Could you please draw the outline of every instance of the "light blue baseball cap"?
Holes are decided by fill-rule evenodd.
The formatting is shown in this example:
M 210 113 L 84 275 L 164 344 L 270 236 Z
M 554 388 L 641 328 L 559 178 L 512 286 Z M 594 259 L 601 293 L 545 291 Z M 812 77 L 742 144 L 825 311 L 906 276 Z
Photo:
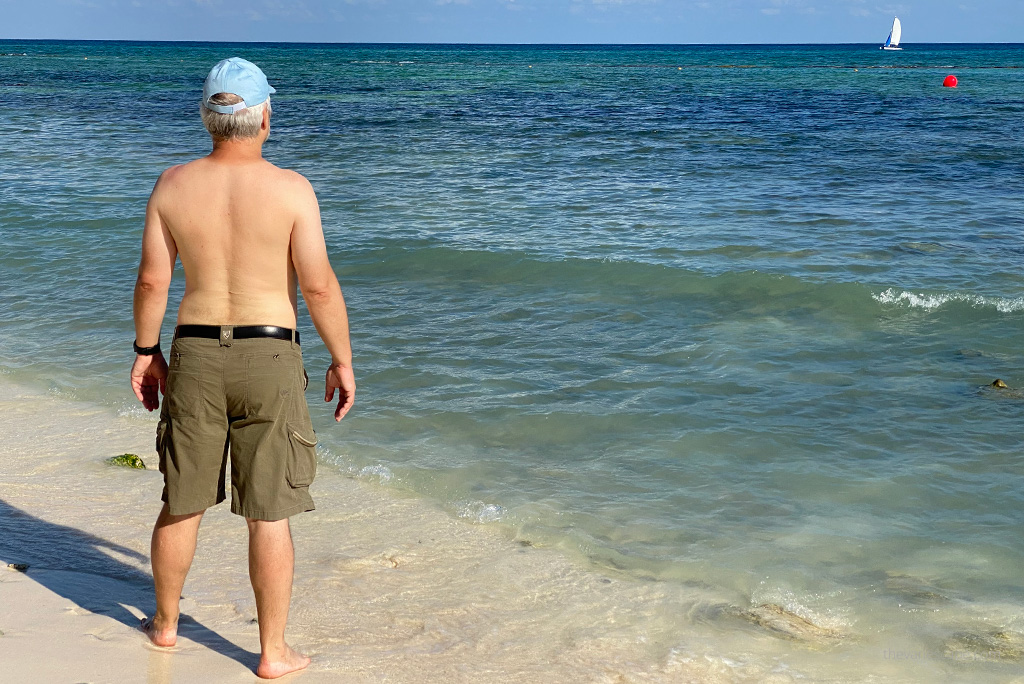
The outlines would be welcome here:
M 205 81 L 203 89 L 203 105 L 212 111 L 227 114 L 232 114 L 243 109 L 261 104 L 276 90 L 270 86 L 264 73 L 258 66 L 242 58 L 233 57 L 221 61 L 213 67 Z M 241 97 L 243 101 L 232 105 L 219 105 L 210 103 L 208 99 L 219 93 L 230 93 Z

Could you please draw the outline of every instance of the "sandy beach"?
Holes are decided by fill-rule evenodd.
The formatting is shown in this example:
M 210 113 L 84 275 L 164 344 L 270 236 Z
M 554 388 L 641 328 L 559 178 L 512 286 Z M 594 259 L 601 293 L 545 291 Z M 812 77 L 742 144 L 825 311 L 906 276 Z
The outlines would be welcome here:
M 666 660 L 657 633 L 635 631 L 636 615 L 655 617 L 681 606 L 687 597 L 666 595 L 666 587 L 614 580 L 573 565 L 563 555 L 457 519 L 418 500 L 400 498 L 323 468 L 317 512 L 293 519 L 297 564 L 289 640 L 314 658 L 310 669 L 291 678 L 311 682 L 533 682 L 734 681 L 735 672 L 710 658 L 700 665 L 671 654 Z M 173 649 L 154 649 L 136 628 L 138 619 L 153 609 L 147 542 L 162 488 L 147 420 L 9 384 L 0 385 L 0 484 L 0 654 L 5 682 L 252 682 L 258 651 L 255 611 L 247 576 L 244 524 L 222 505 L 209 510 L 201 528 L 198 552 L 185 590 L 179 644 Z M 106 458 L 126 451 L 144 456 L 147 471 L 106 465 Z M 28 564 L 26 573 L 7 564 Z

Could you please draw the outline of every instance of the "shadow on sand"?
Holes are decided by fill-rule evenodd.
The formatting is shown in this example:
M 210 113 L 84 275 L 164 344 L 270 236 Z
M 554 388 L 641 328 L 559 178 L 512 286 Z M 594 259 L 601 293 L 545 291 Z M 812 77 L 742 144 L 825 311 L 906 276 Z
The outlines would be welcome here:
M 146 606 L 146 614 L 151 615 L 154 602 L 151 575 L 114 557 L 120 555 L 140 562 L 148 559 L 142 554 L 75 528 L 44 521 L 0 500 L 0 561 L 5 565 L 9 563 L 29 563 L 28 577 L 41 585 L 90 612 L 105 615 L 133 629 L 138 629 L 139 619 L 124 606 Z M 260 655 L 245 650 L 188 616 L 182 615 L 179 627 L 180 635 L 238 662 L 254 671 Z

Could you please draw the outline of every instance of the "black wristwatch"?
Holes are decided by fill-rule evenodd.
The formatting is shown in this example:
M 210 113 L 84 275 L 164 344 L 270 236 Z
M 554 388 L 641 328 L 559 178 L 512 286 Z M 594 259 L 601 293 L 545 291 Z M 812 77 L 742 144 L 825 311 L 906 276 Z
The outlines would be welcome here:
M 150 356 L 160 354 L 161 350 L 159 340 L 156 345 L 149 347 L 142 347 L 138 346 L 137 341 L 133 341 L 133 349 L 137 355 L 141 355 Z

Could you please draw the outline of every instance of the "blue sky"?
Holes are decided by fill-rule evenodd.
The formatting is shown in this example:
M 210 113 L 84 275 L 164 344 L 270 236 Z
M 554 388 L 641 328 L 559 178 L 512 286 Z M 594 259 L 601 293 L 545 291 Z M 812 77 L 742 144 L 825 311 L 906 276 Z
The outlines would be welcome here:
M 0 38 L 343 42 L 600 43 L 701 43 L 882 42 L 894 14 L 901 17 L 904 42 L 1024 42 L 1024 0 L 936 0 L 887 3 L 870 0 L 229 0 L 0 0 Z

